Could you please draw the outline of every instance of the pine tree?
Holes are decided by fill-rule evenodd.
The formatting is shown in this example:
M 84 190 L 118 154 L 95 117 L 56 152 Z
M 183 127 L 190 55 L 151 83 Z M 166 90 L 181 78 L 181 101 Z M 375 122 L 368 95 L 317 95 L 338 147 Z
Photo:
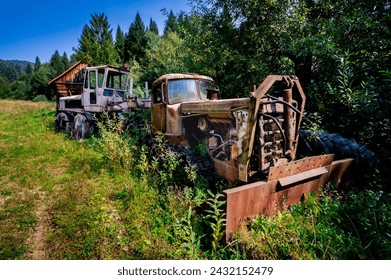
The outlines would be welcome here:
M 134 59 L 139 63 L 145 56 L 145 51 L 147 43 L 146 34 L 146 30 L 143 22 L 139 13 L 137 12 L 135 20 L 131 25 L 128 33 L 125 40 L 124 59 L 126 63 Z
M 51 63 L 57 63 L 57 61 L 61 61 L 60 56 L 55 53 L 52 57 L 51 61 L 49 65 L 45 64 L 32 74 L 28 82 L 27 92 L 27 98 L 22 98 L 31 100 L 38 95 L 45 95 L 50 101 L 52 98 L 51 93 L 48 88 L 47 83 L 49 79 L 53 77 L 53 73 L 50 73 L 53 71 Z M 22 80 L 19 84 L 19 87 L 23 86 Z
M 177 29 L 177 21 L 176 17 L 173 12 L 171 9 L 167 19 L 165 23 L 164 36 L 166 36 L 168 32 L 175 32 Z
M 77 59 L 82 61 L 88 64 L 94 65 L 107 64 L 114 64 L 115 62 L 116 53 L 113 41 L 112 34 L 112 30 L 109 23 L 106 15 L 103 13 L 101 14 L 93 14 L 91 19 L 89 23 L 91 25 L 85 25 L 83 29 L 82 34 L 79 40 L 79 45 L 76 51 L 76 55 Z
M 39 70 L 40 67 L 41 69 L 41 59 L 40 61 L 38 55 L 35 59 L 34 68 L 34 72 Z
M 54 54 L 52 56 L 49 63 L 50 64 L 51 72 L 51 76 L 53 77 L 57 76 L 63 72 L 64 72 L 65 68 L 63 63 L 62 58 L 59 53 L 57 49 Z
M 67 55 L 66 52 L 64 52 L 61 59 L 63 64 L 64 70 L 64 71 L 70 67 L 70 63 Z
M 159 32 L 157 24 L 152 18 L 150 18 L 149 29 L 149 31 L 155 33 L 157 36 L 159 33 Z
M 33 69 L 30 63 L 27 63 L 27 65 L 25 69 L 26 74 L 29 75 L 33 72 Z
M 74 52 L 70 57 L 70 65 L 73 65 L 78 62 L 77 61 L 76 55 Z
M 93 59 L 96 55 L 94 50 L 93 49 L 94 44 L 92 32 L 89 26 L 87 25 L 88 24 L 84 25 L 80 39 L 78 41 L 79 45 L 77 49 L 73 50 L 76 51 L 76 59 L 82 61 L 87 64 L 91 64 Z
M 124 57 L 125 36 L 124 32 L 121 29 L 119 25 L 118 25 L 116 33 L 115 43 L 115 47 L 117 54 L 117 61 L 119 64 L 123 64 L 125 62 Z

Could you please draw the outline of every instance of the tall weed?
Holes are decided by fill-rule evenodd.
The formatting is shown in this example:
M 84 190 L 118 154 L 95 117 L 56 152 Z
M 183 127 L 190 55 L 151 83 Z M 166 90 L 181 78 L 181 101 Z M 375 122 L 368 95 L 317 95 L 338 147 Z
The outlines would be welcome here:
M 101 120 L 97 121 L 97 125 L 99 129 L 99 136 L 101 137 L 96 138 L 97 149 L 103 154 L 103 158 L 106 164 L 110 169 L 130 171 L 133 166 L 133 153 L 129 139 L 125 133 L 125 122 L 116 115 L 110 115 L 106 113 Z

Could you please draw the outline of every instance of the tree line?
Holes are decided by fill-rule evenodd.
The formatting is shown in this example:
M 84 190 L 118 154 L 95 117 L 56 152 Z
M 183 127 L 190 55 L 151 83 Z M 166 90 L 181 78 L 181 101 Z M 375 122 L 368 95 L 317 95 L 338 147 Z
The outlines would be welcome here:
M 91 66 L 107 64 L 117 66 L 122 66 L 130 61 L 140 61 L 145 54 L 147 41 L 147 34 L 154 34 L 154 36 L 159 37 L 159 30 L 156 22 L 151 18 L 148 27 L 146 28 L 139 13 L 137 13 L 134 22 L 131 24 L 127 33 L 122 31 L 119 25 L 117 28 L 114 40 L 112 35 L 113 31 L 105 14 L 92 14 L 89 23 L 84 26 L 76 48 L 73 48 L 74 53 L 69 57 L 65 51 L 62 55 L 56 50 L 47 63 L 42 63 L 37 55 L 34 63 L 23 61 L 8 61 L 0 60 L 0 99 L 10 99 L 33 100 L 38 96 L 51 101 L 55 98 L 54 94 L 48 87 L 48 81 L 57 76 L 74 64 L 80 60 Z M 164 30 L 164 34 L 170 30 L 170 26 L 175 15 L 171 10 L 170 13 L 164 12 L 167 16 L 166 26 Z
M 56 50 L 48 63 L 42 63 L 37 55 L 34 64 L 26 61 L 0 61 L 0 99 L 11 99 L 32 100 L 38 96 L 49 100 L 53 98 L 53 94 L 48 87 L 48 81 L 52 78 L 58 75 L 67 69 L 76 61 L 74 54 L 69 58 L 65 52 L 61 56 L 57 50 Z

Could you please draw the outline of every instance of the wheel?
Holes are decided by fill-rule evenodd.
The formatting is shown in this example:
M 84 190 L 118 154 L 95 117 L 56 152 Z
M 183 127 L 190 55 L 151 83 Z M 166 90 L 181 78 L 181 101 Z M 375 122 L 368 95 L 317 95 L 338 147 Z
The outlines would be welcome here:
M 335 160 L 347 158 L 354 158 L 359 166 L 367 168 L 372 168 L 376 166 L 377 162 L 377 157 L 367 146 L 357 143 L 354 139 L 350 139 L 343 137 L 339 134 L 329 133 L 322 131 L 313 134 L 309 131 L 303 129 L 300 133 L 300 136 L 298 154 L 302 156 L 310 156 L 324 154 L 335 154 Z
M 69 129 L 68 124 L 69 123 L 72 121 L 72 116 L 64 112 L 61 112 L 57 114 L 55 118 L 55 131 L 58 132 L 65 131 Z

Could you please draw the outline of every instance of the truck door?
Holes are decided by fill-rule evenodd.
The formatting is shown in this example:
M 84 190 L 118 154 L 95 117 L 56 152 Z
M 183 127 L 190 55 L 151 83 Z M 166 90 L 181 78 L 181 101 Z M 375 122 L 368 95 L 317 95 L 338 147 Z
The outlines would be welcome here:
M 97 102 L 97 95 L 96 91 L 97 87 L 97 74 L 96 70 L 88 70 L 85 75 L 84 89 L 83 92 L 83 104 L 85 108 L 89 107 L 96 106 Z
M 153 89 L 152 112 L 152 126 L 159 131 L 163 132 L 163 134 L 166 130 L 166 103 L 164 102 L 164 98 L 163 91 L 165 83 L 161 83 L 163 84 L 157 86 Z

